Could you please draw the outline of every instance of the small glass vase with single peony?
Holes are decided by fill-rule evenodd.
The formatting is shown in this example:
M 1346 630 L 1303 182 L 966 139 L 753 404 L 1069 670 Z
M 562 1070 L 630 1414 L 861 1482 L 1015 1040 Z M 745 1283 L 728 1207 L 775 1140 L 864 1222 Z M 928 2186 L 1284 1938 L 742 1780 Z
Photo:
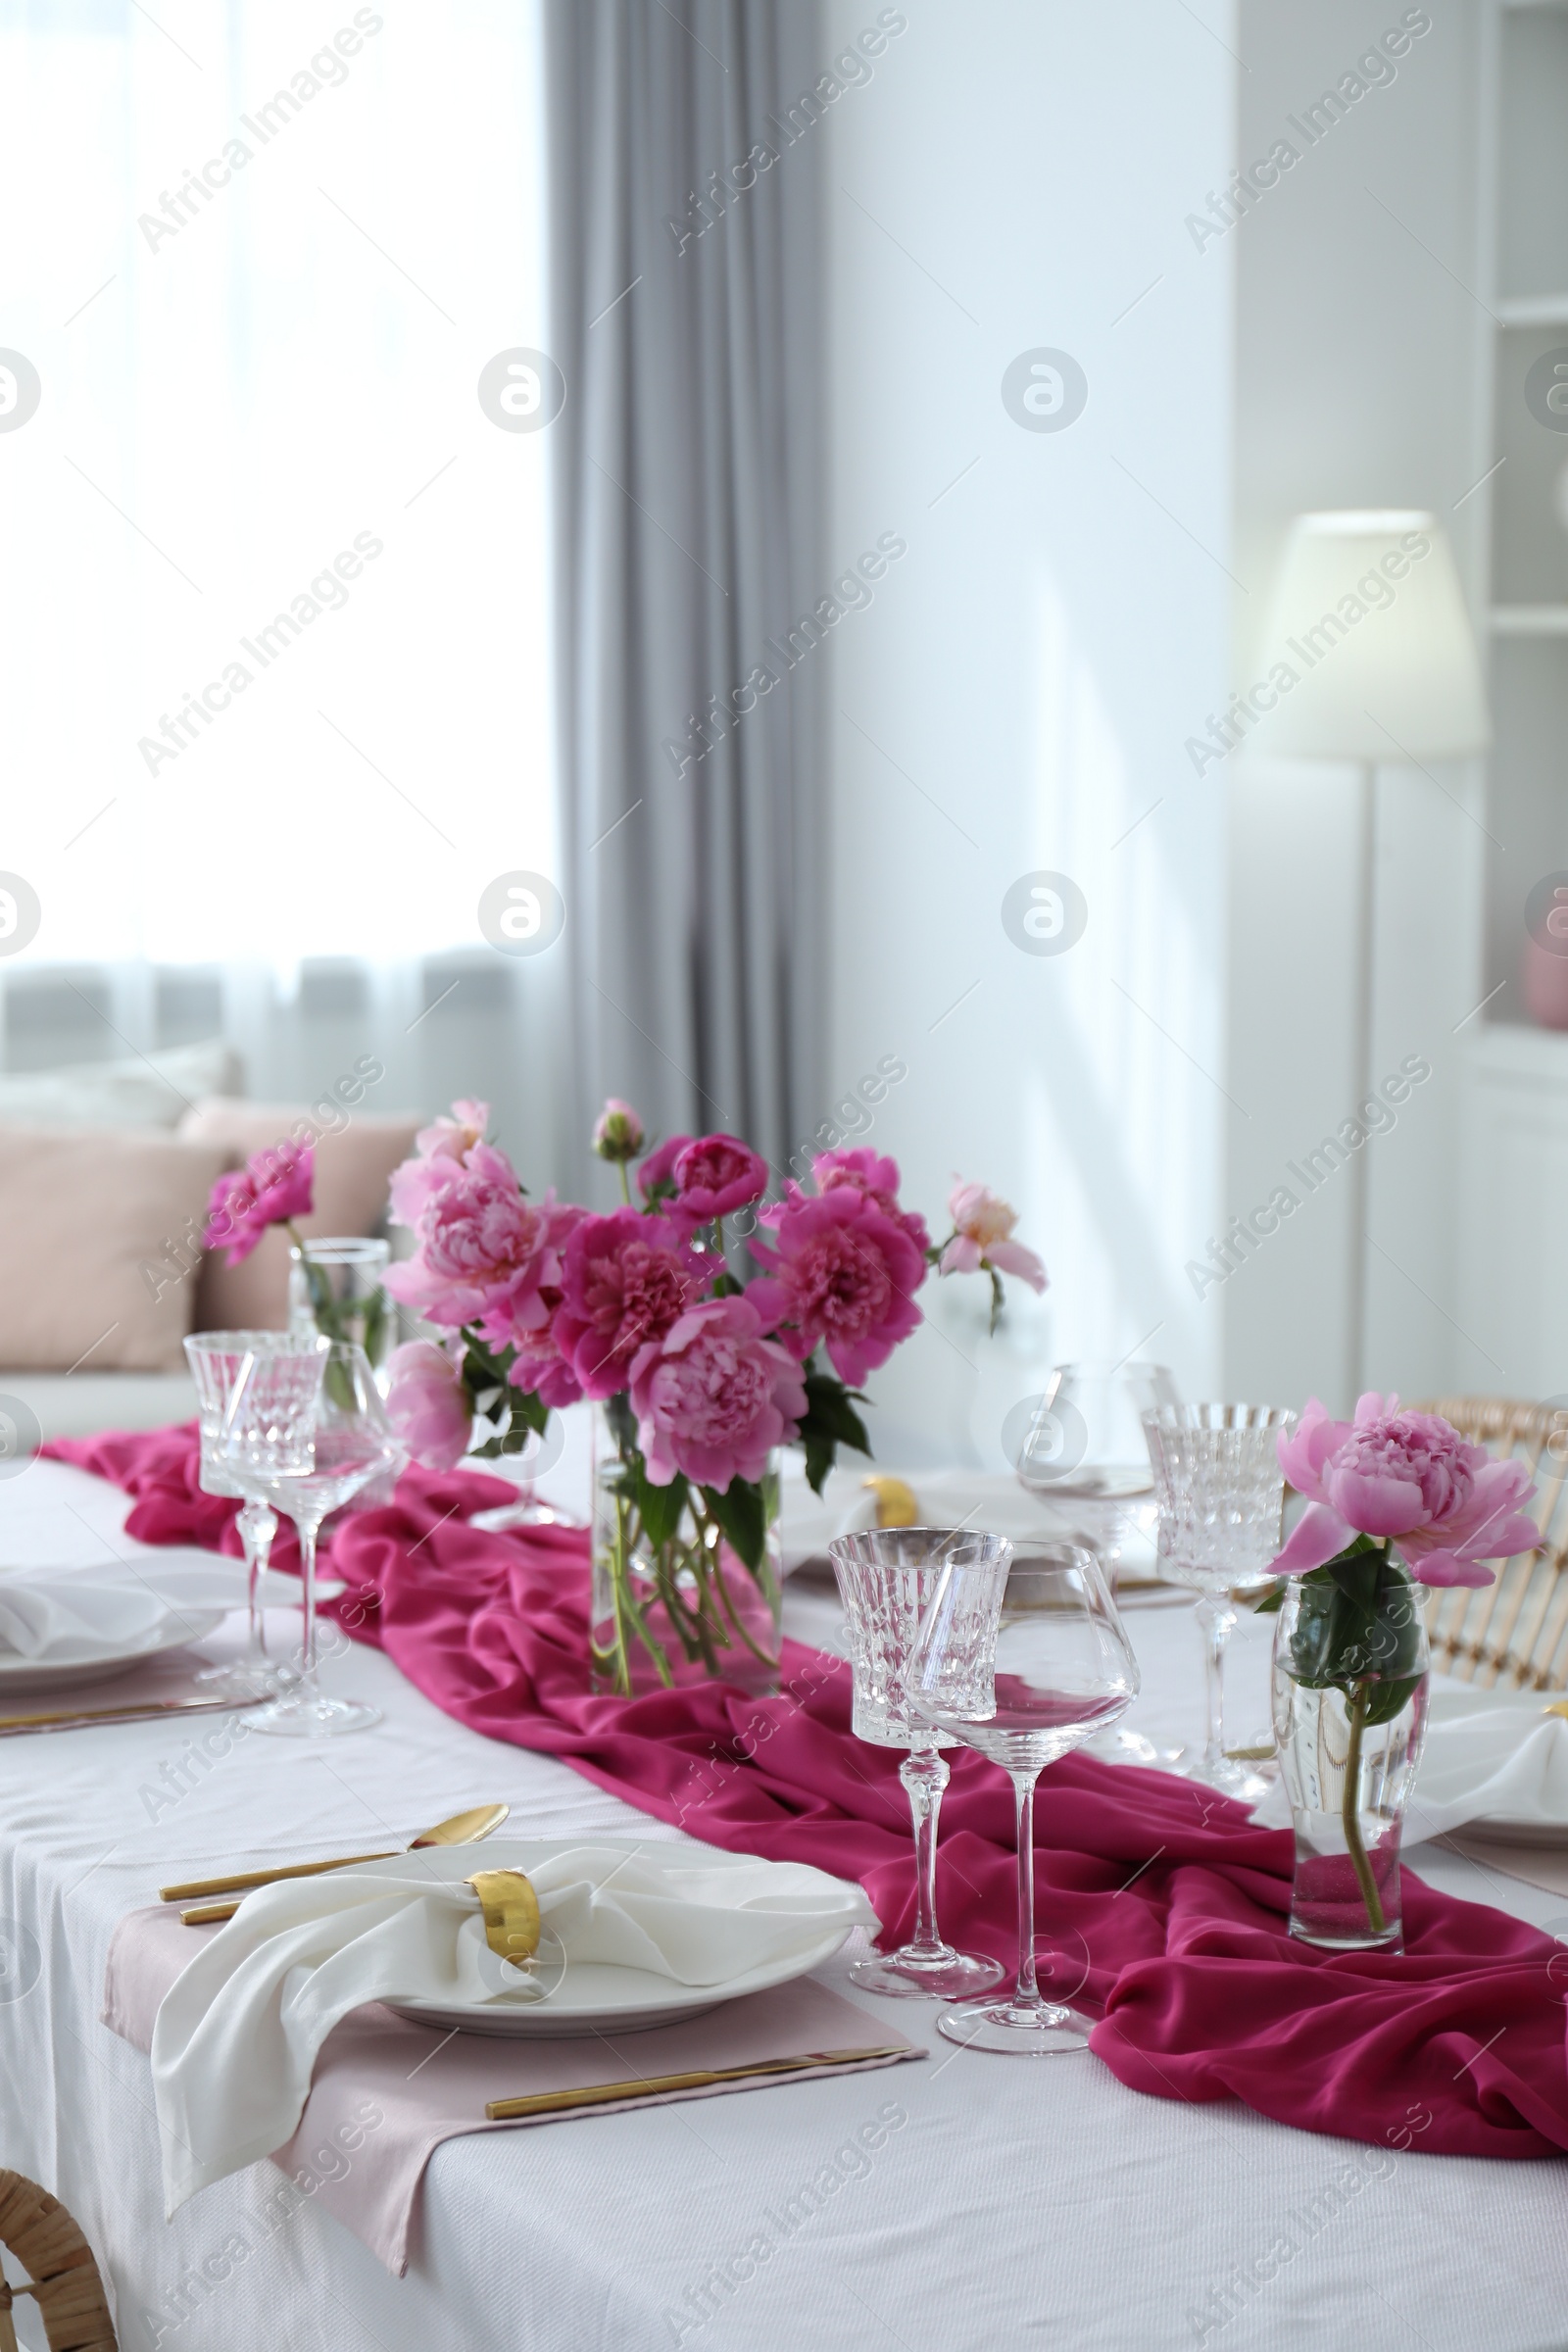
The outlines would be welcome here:
M 1398 1409 L 1398 1398 L 1370 1393 L 1360 1398 L 1353 1422 L 1334 1422 L 1315 1398 L 1277 1451 L 1286 1478 L 1308 1505 L 1272 1566 L 1282 1582 L 1264 1608 L 1278 1608 L 1272 1678 L 1274 1729 L 1297 1839 L 1290 1934 L 1321 1948 L 1402 1950 L 1399 1851 L 1402 1823 L 1417 1770 L 1427 1703 L 1428 1650 L 1421 1587 L 1488 1586 L 1494 1578 L 1484 1563 L 1537 1547 L 1540 1532 L 1525 1508 L 1535 1492 L 1525 1463 L 1494 1460 L 1439 1416 Z

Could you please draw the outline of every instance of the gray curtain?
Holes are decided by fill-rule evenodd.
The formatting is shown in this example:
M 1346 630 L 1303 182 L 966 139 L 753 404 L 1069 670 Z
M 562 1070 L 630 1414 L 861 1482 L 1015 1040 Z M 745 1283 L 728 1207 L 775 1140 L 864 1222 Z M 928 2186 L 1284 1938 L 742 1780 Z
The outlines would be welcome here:
M 778 1167 L 820 1120 L 819 802 L 827 660 L 824 619 L 801 627 L 828 589 L 819 519 L 823 497 L 820 368 L 824 335 L 819 187 L 828 131 L 812 90 L 825 66 L 815 0 L 545 0 L 551 226 L 551 354 L 564 374 L 566 399 L 552 430 L 563 849 L 579 1132 L 608 1093 L 629 1098 L 662 1134 L 720 1127 L 744 1135 Z

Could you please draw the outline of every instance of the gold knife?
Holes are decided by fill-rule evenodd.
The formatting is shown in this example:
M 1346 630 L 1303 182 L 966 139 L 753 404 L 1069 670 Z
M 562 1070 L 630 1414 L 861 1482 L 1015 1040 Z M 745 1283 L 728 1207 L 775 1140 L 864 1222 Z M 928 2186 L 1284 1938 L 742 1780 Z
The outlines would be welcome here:
M 811 2053 L 719 2070 L 699 2070 L 651 2078 L 507 2098 L 486 2102 L 486 2120 L 507 2121 L 645 2096 L 651 2096 L 819 2067 L 862 2064 L 875 2060 L 926 2055 L 917 2045 L 901 2044 Z
M 34 1715 L 0 1717 L 0 1737 L 18 1736 L 24 1733 L 67 1730 L 120 1722 L 154 1721 L 170 1716 L 243 1709 L 259 1704 L 254 1696 L 243 1698 L 222 1697 L 154 1701 L 102 1709 L 74 1710 Z

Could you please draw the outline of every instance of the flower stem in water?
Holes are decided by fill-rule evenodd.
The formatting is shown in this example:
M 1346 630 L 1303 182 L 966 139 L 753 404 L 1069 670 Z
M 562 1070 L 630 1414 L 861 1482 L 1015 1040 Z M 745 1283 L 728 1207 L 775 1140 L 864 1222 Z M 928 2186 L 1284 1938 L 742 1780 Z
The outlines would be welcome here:
M 1373 1934 L 1382 1935 L 1387 1928 L 1375 1878 L 1362 1840 L 1359 1818 L 1359 1787 L 1362 1741 L 1369 1688 L 1364 1680 L 1353 1685 L 1349 1714 L 1349 1740 L 1342 1816 L 1347 1844 Z

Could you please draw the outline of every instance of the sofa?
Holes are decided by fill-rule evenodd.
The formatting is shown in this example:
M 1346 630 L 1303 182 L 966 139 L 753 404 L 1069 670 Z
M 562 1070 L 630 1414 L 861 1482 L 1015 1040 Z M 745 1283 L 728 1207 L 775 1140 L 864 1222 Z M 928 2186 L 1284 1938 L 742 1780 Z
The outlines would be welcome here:
M 413 1148 L 418 1113 L 370 1116 L 361 1107 L 380 1064 L 345 1072 L 327 1096 L 309 1105 L 247 1101 L 239 1059 L 220 1039 L 133 1059 L 0 1074 L 0 1475 L 38 1442 L 113 1428 L 147 1428 L 189 1417 L 196 1407 L 181 1342 L 195 1329 L 282 1328 L 287 1319 L 288 1239 L 277 1229 L 237 1268 L 200 1247 L 208 1196 L 219 1175 L 286 1137 L 315 1145 L 315 1205 L 298 1223 L 304 1235 L 370 1234 L 382 1229 L 390 1172 Z

